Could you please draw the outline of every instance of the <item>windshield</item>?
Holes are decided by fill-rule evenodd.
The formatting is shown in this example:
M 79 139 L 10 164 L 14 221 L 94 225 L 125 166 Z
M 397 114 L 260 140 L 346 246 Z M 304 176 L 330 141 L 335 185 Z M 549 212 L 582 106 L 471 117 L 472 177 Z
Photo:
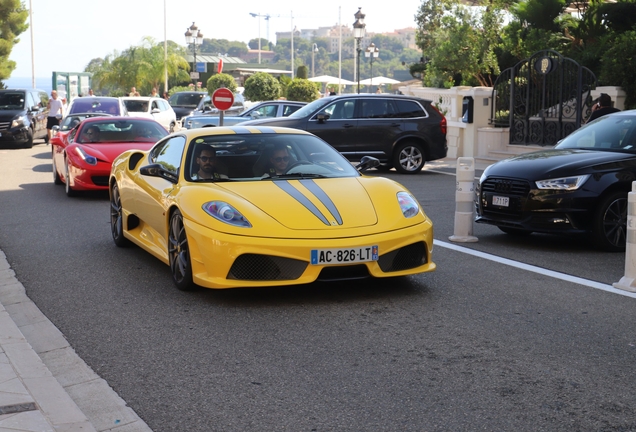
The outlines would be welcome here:
M 0 92 L 0 109 L 5 110 L 14 110 L 23 109 L 25 105 L 25 94 L 21 92 Z
M 360 175 L 347 159 L 326 143 L 313 135 L 264 133 L 254 134 L 235 134 L 229 135 L 207 134 L 203 128 L 201 134 L 191 141 L 187 165 L 186 178 L 191 181 L 268 181 L 280 179 L 302 179 L 356 177 Z
M 120 111 L 119 100 L 114 98 L 112 99 L 77 98 L 73 102 L 68 114 L 77 113 L 101 112 L 113 115 L 123 115 Z
M 175 106 L 190 107 L 195 108 L 198 106 L 200 99 L 205 95 L 202 93 L 174 93 L 169 99 L 170 105 Z
M 153 121 L 138 119 L 123 120 L 119 119 L 104 117 L 104 120 L 96 121 L 91 121 L 82 123 L 77 134 L 77 142 L 82 143 L 96 143 L 105 144 L 127 142 L 140 142 L 153 143 L 164 137 L 169 133 L 159 124 Z
M 612 150 L 627 150 L 636 153 L 636 115 L 606 115 L 588 124 L 574 132 L 560 142 L 555 148 L 560 149 L 572 148 L 577 149 Z
M 303 118 L 308 116 L 322 107 L 328 103 L 332 101 L 333 98 L 322 98 L 312 102 L 289 115 L 289 118 Z
M 146 113 L 148 112 L 149 102 L 145 100 L 130 100 L 124 99 L 124 103 L 126 107 L 129 112 L 139 112 Z

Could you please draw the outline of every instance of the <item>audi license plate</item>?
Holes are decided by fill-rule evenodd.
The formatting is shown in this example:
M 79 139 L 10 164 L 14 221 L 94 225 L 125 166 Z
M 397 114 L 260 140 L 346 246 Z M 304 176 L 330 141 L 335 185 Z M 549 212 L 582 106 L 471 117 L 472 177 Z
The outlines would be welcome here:
M 330 265 L 356 263 L 363 262 L 374 261 L 378 261 L 378 245 L 373 246 L 359 247 L 353 248 L 331 249 L 321 249 L 311 250 L 311 265 Z
M 496 196 L 492 196 L 492 204 L 498 206 L 504 207 L 508 207 L 509 205 L 509 197 Z

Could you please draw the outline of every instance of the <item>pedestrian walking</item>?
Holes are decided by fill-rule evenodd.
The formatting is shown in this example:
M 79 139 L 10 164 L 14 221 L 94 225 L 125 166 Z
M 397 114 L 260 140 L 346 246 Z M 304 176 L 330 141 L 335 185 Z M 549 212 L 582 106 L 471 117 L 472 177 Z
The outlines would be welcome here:
M 47 119 L 47 143 L 49 143 L 52 136 L 52 127 L 60 124 L 60 120 L 63 116 L 64 112 L 64 105 L 61 99 L 58 99 L 58 95 L 56 90 L 52 90 L 51 94 L 51 98 L 48 102 L 47 107 L 49 111 Z

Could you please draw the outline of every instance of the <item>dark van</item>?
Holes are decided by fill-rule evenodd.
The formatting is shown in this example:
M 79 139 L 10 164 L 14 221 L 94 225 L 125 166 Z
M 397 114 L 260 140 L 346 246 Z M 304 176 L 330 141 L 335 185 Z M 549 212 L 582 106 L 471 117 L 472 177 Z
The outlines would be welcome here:
M 47 93 L 41 90 L 33 89 L 0 89 L 0 144 L 12 144 L 28 148 L 32 148 L 34 139 L 44 138 L 46 141 L 48 136 L 46 127 L 48 112 L 48 97 Z

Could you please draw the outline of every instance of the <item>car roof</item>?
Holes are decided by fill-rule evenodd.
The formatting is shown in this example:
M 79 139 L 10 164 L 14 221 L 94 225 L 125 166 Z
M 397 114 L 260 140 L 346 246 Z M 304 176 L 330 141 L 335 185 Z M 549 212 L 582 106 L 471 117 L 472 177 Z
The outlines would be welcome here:
M 174 133 L 174 135 L 185 135 L 188 140 L 205 135 L 223 135 L 227 134 L 231 135 L 236 134 L 291 134 L 314 135 L 306 131 L 298 129 L 282 127 L 262 126 L 241 126 L 240 124 L 235 126 L 224 126 L 209 128 L 202 128 L 183 130 Z
M 124 121 L 137 120 L 149 122 L 158 123 L 153 119 L 141 117 L 125 116 L 95 116 L 93 117 L 87 118 L 81 123 L 87 123 L 98 122 L 106 120 L 113 121 Z
M 381 98 L 379 99 L 394 98 L 408 100 L 414 100 L 425 101 L 431 103 L 433 100 L 423 98 L 416 96 L 412 96 L 400 94 L 393 94 L 359 93 L 350 93 L 344 94 L 331 96 L 327 96 L 321 99 L 332 101 L 331 100 L 347 99 L 370 98 Z
M 127 100 L 134 100 L 147 101 L 153 99 L 162 99 L 158 97 L 142 96 L 135 96 L 129 97 L 131 96 L 125 96 L 127 97 L 123 97 L 120 99 Z

